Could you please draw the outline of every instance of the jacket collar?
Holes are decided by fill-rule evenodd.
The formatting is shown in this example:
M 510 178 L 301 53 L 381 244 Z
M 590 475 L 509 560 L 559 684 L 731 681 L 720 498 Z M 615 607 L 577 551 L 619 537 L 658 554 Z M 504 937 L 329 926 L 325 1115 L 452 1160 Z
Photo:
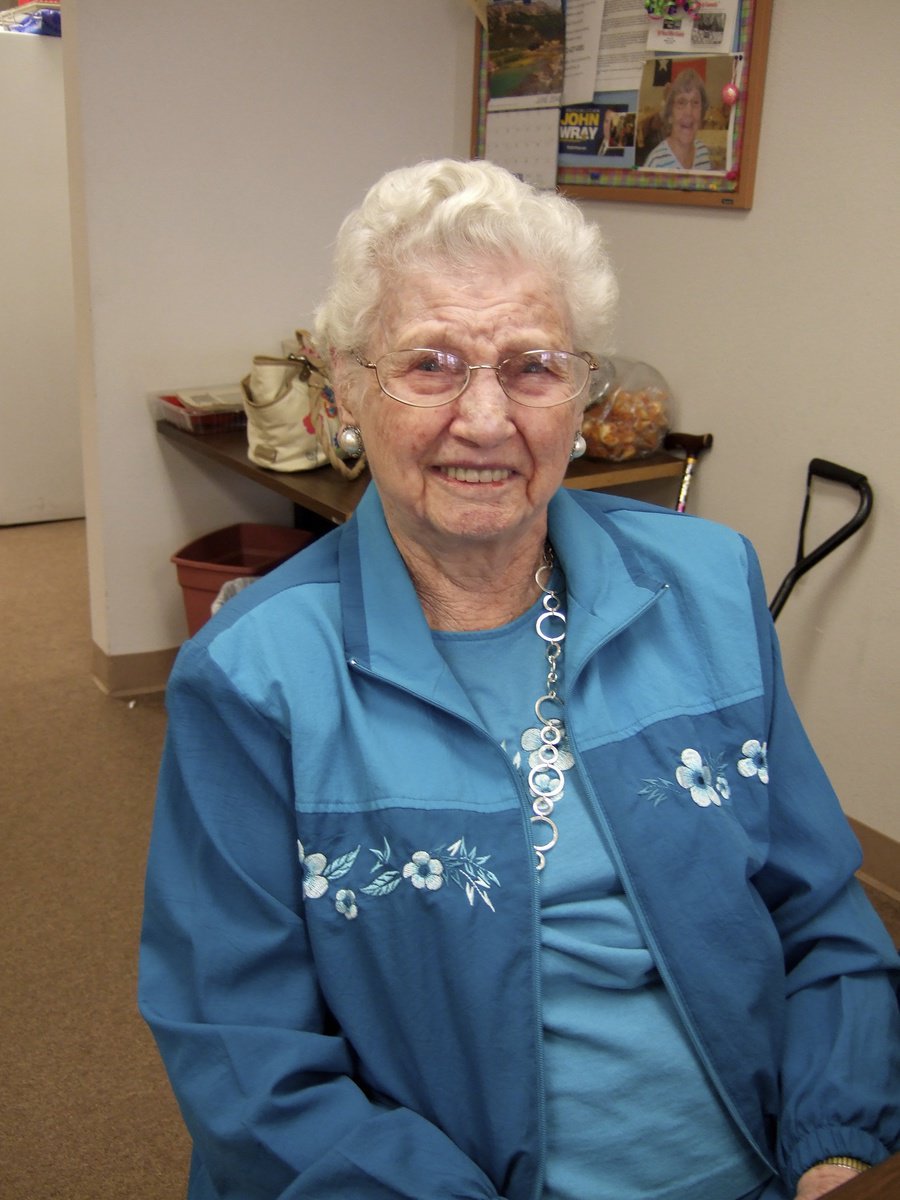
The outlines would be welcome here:
M 343 528 L 340 550 L 341 599 L 346 654 L 357 665 L 402 687 L 473 718 L 473 710 L 433 644 L 430 631 L 409 574 L 387 526 L 377 489 L 370 485 L 350 522 Z M 566 578 L 568 610 L 567 655 L 571 680 L 592 653 L 639 617 L 664 592 L 666 584 L 647 575 L 636 554 L 622 540 L 614 522 L 602 506 L 591 504 L 591 511 L 564 488 L 559 490 L 551 501 L 548 515 L 551 541 Z
M 611 512 L 621 504 L 616 498 L 589 492 L 588 497 L 561 487 L 551 500 L 548 515 L 550 539 L 565 576 L 567 593 L 567 669 L 569 680 L 573 679 L 589 656 L 640 617 L 665 591 L 668 584 L 648 572 L 637 550 L 622 534 Z
M 389 531 L 376 487 L 369 485 L 352 518 L 342 530 L 339 566 L 345 651 L 349 662 L 394 684 L 472 719 L 478 720 L 467 699 L 433 643 L 430 630 L 407 568 Z

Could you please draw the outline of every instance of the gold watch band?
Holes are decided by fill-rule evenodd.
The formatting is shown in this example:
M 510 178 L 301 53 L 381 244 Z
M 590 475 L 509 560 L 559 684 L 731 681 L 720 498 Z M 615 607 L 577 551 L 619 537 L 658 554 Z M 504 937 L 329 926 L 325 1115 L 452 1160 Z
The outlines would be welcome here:
M 857 1158 L 849 1156 L 832 1156 L 819 1161 L 818 1165 L 833 1165 L 859 1173 L 863 1172 L 871 1168 L 871 1164 Z

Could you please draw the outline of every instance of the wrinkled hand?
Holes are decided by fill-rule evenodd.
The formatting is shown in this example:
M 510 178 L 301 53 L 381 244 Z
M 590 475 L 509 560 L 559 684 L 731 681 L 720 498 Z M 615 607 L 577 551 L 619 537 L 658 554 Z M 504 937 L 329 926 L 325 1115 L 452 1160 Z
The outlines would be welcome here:
M 799 1178 L 795 1200 L 817 1200 L 853 1179 L 853 1172 L 844 1168 L 829 1164 L 820 1164 L 809 1169 Z

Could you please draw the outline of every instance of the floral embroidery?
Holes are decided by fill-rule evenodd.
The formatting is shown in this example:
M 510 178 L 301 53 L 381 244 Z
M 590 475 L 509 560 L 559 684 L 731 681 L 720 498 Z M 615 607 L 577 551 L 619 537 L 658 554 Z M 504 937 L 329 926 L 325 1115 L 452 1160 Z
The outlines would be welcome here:
M 402 876 L 408 879 L 418 889 L 436 890 L 443 885 L 443 865 L 439 859 L 432 858 L 427 851 L 417 851 L 412 856 L 412 860 L 403 867 Z
M 721 800 L 716 790 L 712 785 L 712 771 L 695 749 L 689 748 L 681 753 L 681 765 L 676 768 L 675 777 L 681 787 L 689 790 L 694 803 L 701 807 L 707 807 L 712 804 L 721 806 Z
M 320 853 L 306 854 L 302 843 L 298 840 L 297 844 L 299 861 L 301 865 L 303 876 L 302 886 L 304 895 L 311 899 L 321 898 L 326 893 L 330 881 L 341 877 L 351 869 L 359 852 L 360 847 L 328 863 L 325 855 Z
M 767 784 L 769 780 L 767 756 L 767 743 L 752 739 L 743 743 L 741 750 L 744 757 L 738 760 L 737 765 L 738 772 L 743 776 L 749 778 L 756 776 L 762 784 Z
M 328 881 L 323 875 L 323 871 L 327 863 L 325 856 L 320 854 L 305 855 L 303 845 L 298 840 L 298 854 L 302 869 L 303 877 L 303 889 L 304 895 L 310 898 L 318 898 L 325 894 L 328 887 Z
M 535 788 L 539 791 L 556 792 L 559 786 L 558 771 L 568 771 L 574 764 L 574 758 L 569 748 L 567 738 L 564 733 L 563 739 L 558 747 L 558 753 L 554 766 L 554 773 L 537 771 L 533 778 Z M 545 744 L 541 738 L 539 728 L 531 727 L 524 731 L 519 741 L 522 749 L 528 752 L 526 775 L 545 764 L 541 752 Z M 512 757 L 512 761 L 517 770 L 522 769 L 522 751 L 517 751 Z M 500 744 L 506 749 L 505 741 Z
M 369 872 L 377 876 L 367 884 L 356 889 L 342 888 L 335 895 L 335 910 L 349 920 L 355 919 L 360 913 L 358 897 L 381 898 L 390 895 L 406 878 L 417 891 L 436 893 L 446 881 L 456 884 L 465 894 L 470 907 L 479 897 L 491 911 L 496 911 L 489 893 L 492 887 L 500 887 L 499 878 L 486 867 L 490 856 L 478 856 L 476 848 L 468 849 L 463 838 L 434 851 L 418 850 L 413 852 L 401 871 L 391 866 L 391 848 L 385 838 L 382 849 L 370 849 L 376 860 Z M 354 866 L 360 847 L 340 856 L 329 863 L 325 855 L 320 853 L 306 854 L 303 845 L 298 841 L 298 853 L 303 875 L 303 894 L 310 899 L 319 899 L 328 891 L 329 882 L 349 873 Z
M 645 779 L 638 795 L 648 797 L 655 807 L 669 796 L 682 794 L 686 790 L 695 804 L 702 808 L 722 806 L 722 801 L 729 801 L 732 793 L 727 764 L 733 760 L 732 755 L 702 753 L 697 749 L 688 747 L 681 752 L 679 764 L 674 768 L 674 779 L 668 778 Z M 737 760 L 737 771 L 744 778 L 756 777 L 763 783 L 768 783 L 768 768 L 765 743 L 751 739 L 744 742 L 741 748 L 742 757 Z
M 348 920 L 356 918 L 358 911 L 355 894 L 351 889 L 340 889 L 337 893 L 335 899 L 335 907 L 338 912 L 345 916 Z

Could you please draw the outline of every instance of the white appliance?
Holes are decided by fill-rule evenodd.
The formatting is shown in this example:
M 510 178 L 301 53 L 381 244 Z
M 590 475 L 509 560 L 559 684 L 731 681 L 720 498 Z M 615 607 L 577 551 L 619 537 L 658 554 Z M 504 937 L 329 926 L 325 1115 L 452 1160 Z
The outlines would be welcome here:
M 61 39 L 0 31 L 0 344 L 0 526 L 84 516 L 83 486 L 75 356 L 74 312 Z

